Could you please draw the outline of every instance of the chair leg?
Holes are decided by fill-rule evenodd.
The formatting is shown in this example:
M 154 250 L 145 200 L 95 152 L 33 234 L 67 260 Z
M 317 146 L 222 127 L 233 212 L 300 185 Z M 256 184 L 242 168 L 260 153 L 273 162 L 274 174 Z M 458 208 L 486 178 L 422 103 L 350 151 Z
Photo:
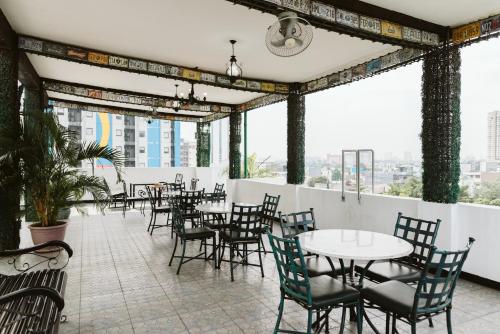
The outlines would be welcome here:
M 308 309 L 308 317 L 307 330 L 307 334 L 311 334 L 312 332 L 312 317 L 313 313 L 312 309 Z
M 396 318 L 395 314 L 393 314 L 392 319 L 392 334 L 396 334 L 397 332 L 396 322 Z
M 451 306 L 449 306 L 446 310 L 446 316 L 447 330 L 448 334 L 452 334 L 452 330 L 451 313 Z
M 187 243 L 186 240 L 184 240 L 183 245 L 182 255 L 181 257 L 177 271 L 176 275 L 177 273 L 177 276 L 180 272 L 181 267 L 183 263 L 185 254 L 186 246 Z
M 158 213 L 154 212 L 154 215 L 152 227 L 150 233 L 151 237 L 152 235 L 156 225 L 157 214 Z
M 223 259 L 226 246 L 226 242 L 222 239 L 220 237 L 219 242 L 219 250 L 218 263 L 218 267 L 220 270 L 222 259 Z
M 273 333 L 275 334 L 279 332 L 280 323 L 282 318 L 284 307 L 284 295 L 285 294 L 281 293 L 280 304 L 279 302 L 278 312 L 279 310 L 278 315 Z
M 363 300 L 361 300 L 358 302 L 357 309 L 357 315 L 358 313 L 357 322 L 357 333 L 360 334 L 362 333 L 363 327 L 363 312 L 364 314 L 363 305 Z
M 264 277 L 264 273 L 262 261 L 261 251 L 260 247 L 258 247 L 258 251 L 259 261 L 261 273 L 261 277 Z
M 416 323 L 411 323 L 411 334 L 416 334 Z M 450 331 L 449 333 L 451 333 Z
M 213 250 L 212 254 L 214 262 L 214 268 L 217 268 L 217 258 L 216 241 L 216 236 L 214 235 L 212 239 L 213 239 L 212 242 Z
M 231 281 L 234 282 L 233 265 L 234 250 L 234 246 L 230 244 L 230 269 Z
M 149 232 L 152 224 L 153 218 L 153 212 L 151 212 L 150 219 L 150 220 L 147 231 Z
M 178 237 L 176 236 L 175 240 L 174 249 L 171 256 L 169 263 L 169 266 L 171 266 L 172 262 L 173 259 L 176 251 L 178 241 Z
M 207 255 L 207 239 L 204 239 L 202 240 L 200 245 L 204 245 L 204 253 L 205 261 L 207 261 L 208 260 Z
M 340 329 L 339 334 L 343 334 L 345 325 L 346 311 L 346 307 L 344 306 L 343 305 L 342 310 L 341 318 Z
M 432 318 L 430 316 L 428 319 L 429 327 L 433 328 L 434 327 Z

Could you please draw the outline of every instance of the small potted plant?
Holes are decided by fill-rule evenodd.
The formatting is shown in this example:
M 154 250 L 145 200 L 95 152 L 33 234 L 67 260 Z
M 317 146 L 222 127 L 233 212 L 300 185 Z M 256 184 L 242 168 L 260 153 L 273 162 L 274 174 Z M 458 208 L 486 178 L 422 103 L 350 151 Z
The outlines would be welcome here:
M 95 159 L 105 159 L 113 163 L 120 181 L 120 168 L 123 162 L 121 153 L 108 147 L 102 147 L 96 142 L 81 143 L 75 133 L 60 125 L 55 115 L 50 112 L 24 115 L 24 123 L 21 127 L 19 138 L 7 135 L 0 139 L 0 169 L 5 164 L 12 164 L 19 160 L 19 172 L 17 176 L 20 180 L 21 187 L 25 197 L 25 206 L 31 205 L 36 214 L 38 221 L 29 225 L 34 245 L 51 240 L 64 240 L 67 221 L 57 219 L 65 209 L 75 206 L 81 212 L 81 208 L 75 203 L 87 194 L 91 195 L 98 209 L 102 211 L 110 202 L 111 196 L 109 186 L 104 178 L 85 174 L 78 169 L 82 162 Z

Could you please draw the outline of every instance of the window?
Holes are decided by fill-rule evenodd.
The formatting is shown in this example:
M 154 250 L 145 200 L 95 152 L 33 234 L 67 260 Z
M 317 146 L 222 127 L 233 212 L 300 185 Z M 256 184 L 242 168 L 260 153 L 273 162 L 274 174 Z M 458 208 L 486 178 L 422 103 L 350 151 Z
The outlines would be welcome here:
M 68 118 L 69 122 L 81 122 L 81 111 L 77 109 L 68 109 Z
M 92 118 L 93 116 L 93 112 L 89 111 L 86 112 L 86 117 L 88 118 Z
M 169 147 L 164 147 L 164 153 L 169 153 Z
M 145 131 L 139 131 L 139 137 L 142 137 L 140 138 L 145 137 Z
M 133 116 L 125 116 L 124 118 L 124 122 L 126 126 L 131 126 L 135 125 L 135 117 Z
M 93 129 L 91 128 L 86 128 L 86 135 L 90 136 L 93 135 Z
M 116 120 L 121 120 L 122 118 L 122 116 L 120 115 L 116 115 Z
M 135 145 L 125 145 L 125 150 L 124 155 L 125 153 L 125 158 L 130 159 L 135 159 Z
M 122 152 L 122 146 L 116 146 L 116 150 L 120 152 Z
M 127 167 L 135 167 L 135 161 L 125 161 L 124 166 Z
M 122 136 L 122 130 L 121 129 L 117 129 L 116 132 L 116 136 Z
M 64 115 L 65 113 L 65 109 L 61 108 L 58 108 L 57 111 L 57 115 Z
M 168 162 L 164 162 L 164 166 L 166 167 L 170 167 L 170 163 Z
M 79 141 L 81 140 L 81 126 L 68 125 L 68 130 L 69 130 L 74 133 L 76 139 Z
M 163 138 L 166 139 L 168 139 L 170 136 L 169 132 L 164 132 L 163 134 Z
M 145 153 L 145 147 L 139 147 L 139 153 Z
M 133 129 L 125 129 L 124 132 L 125 141 L 128 142 L 135 142 L 135 130 Z

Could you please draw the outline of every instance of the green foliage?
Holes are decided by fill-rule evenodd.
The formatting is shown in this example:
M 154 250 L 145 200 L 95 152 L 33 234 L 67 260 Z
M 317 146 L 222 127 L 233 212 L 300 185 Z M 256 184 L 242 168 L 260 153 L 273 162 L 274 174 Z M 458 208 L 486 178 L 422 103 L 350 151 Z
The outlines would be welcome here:
M 327 177 L 325 176 L 318 176 L 316 177 L 312 177 L 308 179 L 307 184 L 310 187 L 315 187 L 316 182 L 317 183 L 324 184 L 328 184 L 329 181 Z
M 500 182 L 483 182 L 480 187 L 477 191 L 473 201 L 475 203 L 500 206 Z
M 107 147 L 100 147 L 97 142 L 80 143 L 75 134 L 60 125 L 55 115 L 51 113 L 33 112 L 24 115 L 25 124 L 21 126 L 19 138 L 12 134 L 4 133 L 0 136 L 0 169 L 9 166 L 20 160 L 19 168 L 21 184 L 25 191 L 29 192 L 41 226 L 50 226 L 57 225 L 57 216 L 60 209 L 70 206 L 72 201 L 80 200 L 86 193 L 90 193 L 95 201 L 98 208 L 102 211 L 109 202 L 111 198 L 109 187 L 104 178 L 84 174 L 78 171 L 77 167 L 85 160 L 106 159 L 114 164 L 120 181 L 120 168 L 123 162 L 123 157 L 119 152 Z M 9 179 L 14 175 L 2 175 L 0 182 L 2 188 L 9 184 Z
M 197 138 L 197 167 L 210 167 L 210 122 L 198 122 L 197 125 L 196 140 Z
M 458 202 L 465 203 L 472 203 L 474 199 L 469 195 L 469 187 L 467 186 L 460 186 L 460 190 Z
M 415 177 L 409 177 L 405 183 L 395 183 L 391 184 L 385 194 L 396 196 L 408 197 L 417 198 L 422 198 L 422 181 Z
M 339 168 L 335 168 L 332 173 L 332 180 L 335 181 L 341 181 L 342 177 L 342 173 L 340 169 Z
M 261 178 L 268 177 L 272 176 L 272 171 L 268 168 L 263 168 L 257 161 L 257 157 L 256 153 L 252 153 L 251 155 L 247 157 L 248 177 L 249 178 Z
M 240 150 L 241 138 L 241 113 L 237 112 L 232 112 L 229 117 L 230 122 L 229 145 L 229 179 L 237 179 L 241 178 L 241 154 Z
M 461 130 L 460 119 L 460 68 L 461 62 L 459 49 L 454 46 L 446 45 L 431 52 L 424 56 L 423 66 L 422 89 L 422 127 L 421 138 L 422 142 L 423 188 L 423 200 L 428 201 L 446 203 L 456 203 L 460 193 L 459 183 L 460 173 L 460 134 Z
M 298 94 L 298 87 L 294 87 L 295 92 L 289 94 L 287 102 L 287 167 L 287 184 L 303 184 L 305 179 L 305 96 Z

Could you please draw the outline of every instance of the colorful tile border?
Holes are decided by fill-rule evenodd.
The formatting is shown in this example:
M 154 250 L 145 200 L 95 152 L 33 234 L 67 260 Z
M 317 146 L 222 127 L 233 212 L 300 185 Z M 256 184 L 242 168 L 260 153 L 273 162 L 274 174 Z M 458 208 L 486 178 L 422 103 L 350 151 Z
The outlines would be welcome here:
M 48 79 L 44 79 L 43 84 L 44 88 L 49 91 L 77 96 L 108 101 L 152 107 L 173 108 L 174 99 L 166 97 L 160 97 L 141 95 L 140 93 L 122 92 L 115 90 L 109 90 L 100 87 L 86 86 L 70 83 L 61 82 Z M 187 104 L 182 105 L 180 109 L 183 110 L 218 113 L 229 113 L 233 111 L 233 109 L 230 105 L 220 104 L 215 104 L 209 102 L 202 104 L 195 104 L 191 105 Z
M 79 47 L 75 47 L 56 42 L 49 41 L 34 37 L 26 36 L 19 36 L 18 43 L 19 49 L 31 53 L 39 54 L 44 56 L 92 65 L 150 75 L 190 81 L 199 83 L 209 85 L 255 92 L 288 94 L 288 83 L 270 82 L 266 80 L 252 79 L 240 79 L 233 83 L 229 80 L 229 76 L 175 65 L 121 56 Z
M 372 17 L 366 16 L 339 8 L 320 1 L 300 0 L 264 0 L 264 1 L 302 13 L 309 15 L 318 19 L 339 24 L 350 28 L 380 36 L 387 37 L 397 40 L 401 40 L 425 46 L 437 46 L 441 43 L 438 34 L 406 26 Z
M 459 45 L 477 38 L 486 37 L 492 34 L 500 33 L 500 14 L 493 16 L 478 21 L 457 27 L 452 29 L 452 40 L 454 44 Z
M 171 121 L 194 122 L 202 122 L 207 117 L 194 116 L 180 115 L 171 113 L 167 113 L 159 112 L 154 115 L 147 114 L 147 112 L 143 110 L 124 109 L 117 107 L 92 105 L 82 102 L 65 101 L 54 99 L 49 98 L 49 105 L 56 107 L 63 108 L 77 109 L 94 112 L 101 113 L 105 113 L 129 116 L 142 117 L 146 117 L 150 116 L 156 119 L 167 120 Z M 225 114 L 221 114 L 225 116 Z

